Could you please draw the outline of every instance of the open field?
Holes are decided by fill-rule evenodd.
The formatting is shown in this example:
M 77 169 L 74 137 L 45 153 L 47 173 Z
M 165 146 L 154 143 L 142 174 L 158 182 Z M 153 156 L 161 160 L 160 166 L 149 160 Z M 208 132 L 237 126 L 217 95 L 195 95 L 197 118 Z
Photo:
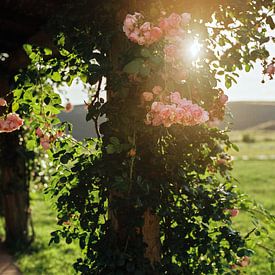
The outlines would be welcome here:
M 248 131 L 232 131 L 230 134 L 231 140 L 239 146 L 239 152 L 233 151 L 229 152 L 237 159 L 244 159 L 242 160 L 251 159 L 256 159 L 260 160 L 271 159 L 275 159 L 275 131 L 269 131 L 252 130 Z
M 248 161 L 239 160 L 235 161 L 235 162 L 233 175 L 238 179 L 240 190 L 248 195 L 250 199 L 254 200 L 265 207 L 270 213 L 275 214 L 275 163 L 271 160 L 246 160 Z M 272 262 L 275 260 L 274 256 L 271 258 L 267 252 L 268 248 L 275 251 L 275 225 L 273 225 L 272 233 L 263 240 L 259 240 L 256 245 L 251 247 L 255 252 L 249 267 L 245 268 L 245 274 L 254 275 L 275 275 L 275 269 L 271 271 Z M 240 229 L 244 236 L 245 234 L 255 228 L 250 217 L 247 213 L 240 213 L 239 217 L 234 218 L 234 221 L 236 228 Z
M 275 155 L 275 132 L 232 132 L 232 138 L 238 145 L 241 151 L 232 153 L 236 158 L 234 165 L 233 175 L 239 182 L 239 187 L 241 191 L 247 193 L 251 199 L 256 200 L 272 213 L 275 214 L 275 160 L 260 160 L 256 158 L 259 155 Z M 44 201 L 42 193 L 38 191 L 32 193 L 32 211 L 36 235 L 36 239 L 33 245 L 25 254 L 17 255 L 17 263 L 24 274 L 38 275 L 43 274 L 44 275 L 74 274 L 72 264 L 76 258 L 81 254 L 77 244 L 65 244 L 48 246 L 50 236 L 50 232 L 56 228 L 55 214 L 49 203 Z M 270 236 L 274 239 L 268 239 L 264 242 L 260 241 L 255 247 L 251 247 L 257 252 L 252 258 L 250 266 L 242 269 L 242 274 L 257 275 L 274 275 L 275 271 L 271 272 L 271 266 L 272 258 L 266 253 L 266 249 L 275 249 L 275 233 Z M 234 218 L 234 225 L 238 228 L 245 234 L 254 227 L 248 215 L 242 212 L 238 217 Z M 242 142 L 243 134 L 248 134 L 256 140 L 250 143 Z M 248 155 L 250 160 L 241 160 L 242 155 Z
M 32 209 L 32 215 L 35 231 L 35 241 L 27 251 L 21 254 L 16 255 L 17 264 L 24 275 L 56 275 L 63 274 L 70 275 L 75 274 L 72 265 L 81 254 L 80 250 L 77 243 L 73 243 L 69 245 L 64 243 L 58 244 L 51 244 L 49 247 L 50 233 L 57 228 L 56 221 L 56 215 L 49 202 L 45 200 L 41 191 L 31 192 L 32 203 L 31 201 Z

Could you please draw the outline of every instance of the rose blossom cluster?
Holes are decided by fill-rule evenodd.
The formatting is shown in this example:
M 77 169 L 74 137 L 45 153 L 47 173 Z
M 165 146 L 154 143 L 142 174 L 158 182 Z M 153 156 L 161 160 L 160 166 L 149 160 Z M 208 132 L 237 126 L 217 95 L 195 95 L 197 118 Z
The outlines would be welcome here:
M 188 24 L 191 18 L 191 15 L 187 13 L 180 15 L 173 12 L 168 18 L 162 18 L 159 23 L 159 26 L 155 26 L 149 22 L 143 22 L 144 16 L 140 13 L 136 13 L 132 15 L 128 13 L 125 19 L 123 26 L 123 30 L 130 41 L 131 41 L 140 45 L 144 45 L 148 46 L 160 40 L 164 36 L 171 37 L 178 36 L 184 33 L 182 27 Z
M 186 126 L 191 126 L 201 124 L 205 122 L 209 119 L 208 112 L 196 104 L 193 104 L 192 101 L 185 99 L 180 96 L 179 92 L 174 92 L 169 95 L 168 104 L 160 101 L 156 101 L 152 103 L 150 110 L 147 114 L 145 122 L 147 125 L 151 125 L 155 126 L 164 125 L 164 127 L 169 127 L 174 124 L 180 124 Z
M 18 114 L 14 113 L 9 113 L 8 115 L 3 118 L 0 119 L 0 133 L 3 132 L 12 132 L 19 129 L 23 124 L 24 120 L 20 118 Z
M 41 128 L 37 128 L 35 132 L 36 134 L 40 139 L 40 144 L 43 148 L 44 150 L 48 150 L 50 147 L 52 142 L 53 142 L 59 137 L 63 135 L 63 132 L 61 131 L 57 131 L 55 135 L 52 135 L 44 134 Z
M 191 19 L 191 15 L 188 13 L 184 13 L 181 15 L 174 13 L 172 13 L 169 17 L 161 19 L 159 25 L 159 26 L 162 31 L 168 38 L 170 37 L 174 37 L 181 36 L 185 34 L 184 30 L 181 28 L 183 27 L 189 24 L 189 23 Z
M 143 17 L 140 13 L 135 13 L 134 15 L 128 14 L 125 19 L 124 21 L 123 30 L 130 41 L 131 41 L 140 45 L 150 45 L 154 43 L 159 40 L 162 36 L 162 30 L 158 27 L 153 26 L 150 22 L 145 22 L 141 24 Z

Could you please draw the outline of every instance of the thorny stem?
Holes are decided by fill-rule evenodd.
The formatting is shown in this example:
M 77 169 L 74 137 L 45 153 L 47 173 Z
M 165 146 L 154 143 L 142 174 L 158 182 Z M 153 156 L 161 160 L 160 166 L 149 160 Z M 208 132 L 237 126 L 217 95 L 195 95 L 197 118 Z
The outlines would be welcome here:
M 133 173 L 134 166 L 135 156 L 133 156 L 131 157 L 130 166 L 130 173 L 129 177 L 130 181 L 128 192 L 128 196 L 129 195 L 132 187 L 132 183 Z M 134 130 L 133 137 L 133 146 L 135 149 L 136 145 L 136 130 Z
M 95 104 L 96 100 L 100 99 L 99 98 L 100 90 L 101 90 L 102 78 L 99 79 L 101 80 L 99 80 L 97 89 L 96 94 L 95 94 L 91 103 L 91 107 L 92 106 Z M 95 118 L 92 118 L 92 119 L 94 123 L 97 137 L 99 140 L 101 136 L 100 135 L 98 124 L 98 116 L 99 118 L 98 114 Z

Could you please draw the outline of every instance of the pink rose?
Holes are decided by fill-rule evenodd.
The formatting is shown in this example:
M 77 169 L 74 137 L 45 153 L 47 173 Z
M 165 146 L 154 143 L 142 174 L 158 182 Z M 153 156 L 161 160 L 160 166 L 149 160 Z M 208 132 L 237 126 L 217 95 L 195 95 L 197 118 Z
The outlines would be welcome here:
M 175 122 L 180 124 L 180 122 L 181 124 L 184 117 L 184 110 L 181 108 L 177 107 L 175 111 Z
M 127 36 L 128 36 L 133 29 L 134 29 L 137 22 L 137 20 L 135 16 L 128 14 L 127 15 L 124 21 L 123 30 Z
M 152 122 L 153 127 L 154 126 L 158 126 L 162 124 L 162 119 L 159 115 L 155 115 L 154 117 L 153 115 L 152 121 L 151 119 Z
M 40 139 L 40 144 L 43 148 L 44 150 L 48 150 L 50 147 L 50 140 L 48 136 L 46 135 Z
M 183 26 L 184 25 L 188 25 L 191 19 L 191 14 L 189 13 L 183 13 L 181 16 Z
M 226 104 L 226 103 L 228 100 L 228 96 L 224 94 L 222 94 L 219 99 L 219 100 L 222 105 Z
M 149 92 L 143 92 L 143 95 L 142 93 L 144 101 L 152 101 L 153 99 L 153 93 Z
M 181 16 L 175 13 L 172 13 L 168 18 L 164 18 L 159 22 L 159 26 L 163 32 L 167 35 L 172 36 L 178 36 L 180 33 L 180 29 L 182 21 L 182 20 Z
M 130 34 L 135 28 L 138 23 L 139 20 L 143 18 L 143 16 L 139 13 L 135 13 L 134 15 L 128 14 L 127 14 L 125 19 L 124 22 L 123 26 L 123 30 L 125 33 L 128 38 Z
M 146 22 L 144 23 L 140 26 L 139 30 L 144 33 L 146 32 L 150 32 L 151 28 L 151 23 L 150 22 Z
M 135 28 L 137 29 L 134 29 L 134 31 L 130 33 L 128 37 L 130 41 L 137 43 L 139 40 L 140 33 L 139 29 Z
M 65 107 L 65 111 L 67 112 L 71 112 L 73 109 L 73 104 L 69 102 L 68 102 Z
M 166 18 L 162 19 L 159 23 L 159 26 L 162 31 L 165 32 L 166 32 L 170 29 L 170 25 L 168 20 L 166 19 L 168 18 Z
M 181 100 L 181 96 L 179 92 L 174 92 L 170 94 L 170 99 L 171 103 L 179 104 L 180 100 Z
M 18 114 L 13 113 L 9 113 L 4 119 L 0 119 L 0 133 L 3 132 L 12 132 L 19 129 L 23 124 L 24 120 L 20 118 Z
M 151 108 L 152 111 L 155 112 L 159 112 L 163 109 L 164 105 L 162 102 L 153 102 Z
M 179 28 L 175 29 L 177 28 L 172 28 L 172 30 L 171 28 L 167 34 L 167 38 L 168 40 L 179 41 L 179 37 L 184 39 L 186 34 L 187 33 L 183 30 Z
M 244 267 L 248 266 L 250 262 L 250 258 L 248 256 L 244 256 L 240 262 L 240 266 L 243 267 Z
M 167 19 L 170 27 L 176 29 L 174 28 L 179 28 L 182 21 L 182 17 L 178 14 L 174 13 L 172 13 Z
M 171 93 L 169 99 L 172 104 L 165 104 L 162 102 L 153 102 L 151 106 L 151 110 L 147 113 L 145 124 L 151 124 L 155 126 L 163 125 L 165 127 L 169 127 L 174 124 L 181 124 L 185 126 L 189 126 L 194 125 L 201 124 L 207 121 L 209 118 L 208 112 L 207 112 L 202 108 L 196 104 L 193 104 L 190 100 L 186 100 L 185 98 L 181 99 L 180 93 L 176 92 Z
M 1 107 L 6 106 L 7 106 L 7 103 L 5 99 L 1 98 L 0 99 L 0 105 Z
M 164 47 L 165 60 L 169 62 L 172 62 L 176 57 L 178 51 L 178 47 L 177 46 L 173 44 L 170 44 Z
M 271 76 L 275 74 L 275 65 L 273 64 L 269 64 L 267 67 L 265 72 L 267 73 L 265 74 L 269 74 L 267 75 Z
M 42 137 L 44 135 L 41 129 L 39 128 L 37 128 L 35 132 L 38 137 Z
M 162 36 L 162 31 L 161 29 L 157 27 L 153 27 L 150 32 L 150 37 L 151 43 L 149 44 L 154 43 L 160 40 Z
M 235 217 L 238 216 L 239 212 L 239 210 L 237 209 L 229 209 L 230 215 L 231 217 Z

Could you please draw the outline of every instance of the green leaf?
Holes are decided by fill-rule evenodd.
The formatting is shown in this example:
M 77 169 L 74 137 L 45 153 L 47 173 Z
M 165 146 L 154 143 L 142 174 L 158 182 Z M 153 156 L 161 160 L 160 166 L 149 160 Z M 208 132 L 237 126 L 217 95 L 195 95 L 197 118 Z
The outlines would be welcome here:
M 106 150 L 108 154 L 112 154 L 116 152 L 115 146 L 112 144 L 108 144 Z
M 249 72 L 251 67 L 249 66 L 251 65 L 247 64 L 245 66 L 245 71 L 248 72 Z
M 143 65 L 142 66 L 140 70 L 140 75 L 144 77 L 148 76 L 150 74 L 150 70 L 147 66 Z
M 44 48 L 44 51 L 45 55 L 52 55 L 52 50 L 49 48 Z
M 23 48 L 28 55 L 30 55 L 32 52 L 32 45 L 28 44 L 25 44 L 24 43 Z
M 142 48 L 141 50 L 141 54 L 142 56 L 147 58 L 151 56 L 151 55 L 150 51 L 146 48 Z
M 80 78 L 83 83 L 86 83 L 87 81 L 87 75 L 83 74 L 82 75 L 81 73 Z
M 157 65 L 161 64 L 162 60 L 161 57 L 157 56 L 153 56 L 151 57 L 150 58 L 151 62 L 155 63 Z
M 110 142 L 114 145 L 120 145 L 120 142 L 118 138 L 116 137 L 110 137 Z
M 232 80 L 229 78 L 227 78 L 225 82 L 225 85 L 228 90 L 232 85 Z
M 141 68 L 143 64 L 143 59 L 139 58 L 137 58 L 131 61 L 131 62 L 124 66 L 123 71 L 124 72 L 128 74 L 137 74 L 139 73 Z
M 232 144 L 232 148 L 236 151 L 239 152 L 239 148 L 236 144 Z
M 19 104 L 17 102 L 13 102 L 12 107 L 12 111 L 15 112 L 19 109 Z
M 51 79 L 56 82 L 60 82 L 61 80 L 61 76 L 58 72 L 54 72 L 51 76 Z

